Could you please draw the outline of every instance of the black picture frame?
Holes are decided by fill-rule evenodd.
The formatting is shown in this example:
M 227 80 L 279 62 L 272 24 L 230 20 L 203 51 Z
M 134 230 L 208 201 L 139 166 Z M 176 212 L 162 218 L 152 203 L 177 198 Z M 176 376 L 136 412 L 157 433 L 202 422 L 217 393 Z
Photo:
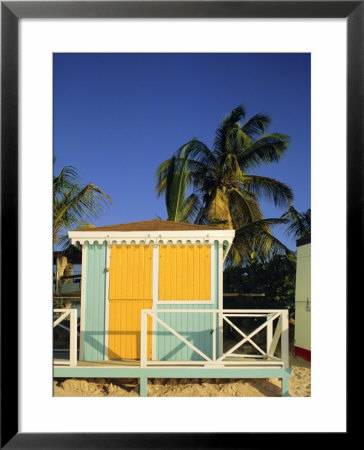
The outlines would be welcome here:
M 363 272 L 363 219 L 362 208 L 364 193 L 362 180 L 364 147 L 364 1 L 156 1 L 1 1 L 1 205 L 1 413 L 1 448 L 18 449 L 23 448 L 35 449 L 158 448 L 256 448 L 261 446 L 263 439 L 268 441 L 269 434 L 213 433 L 70 433 L 18 433 L 18 393 L 6 387 L 10 379 L 12 386 L 17 385 L 18 375 L 18 358 L 17 347 L 18 325 L 8 317 L 17 317 L 18 255 L 19 245 L 13 237 L 18 233 L 18 33 L 18 21 L 22 18 L 246 18 L 347 18 L 347 24 L 347 216 L 347 316 L 349 298 L 361 290 L 360 282 Z M 348 436 L 349 428 L 346 433 L 338 433 L 337 440 Z M 6 344 L 10 334 L 12 346 Z M 11 290 L 12 301 L 6 301 Z

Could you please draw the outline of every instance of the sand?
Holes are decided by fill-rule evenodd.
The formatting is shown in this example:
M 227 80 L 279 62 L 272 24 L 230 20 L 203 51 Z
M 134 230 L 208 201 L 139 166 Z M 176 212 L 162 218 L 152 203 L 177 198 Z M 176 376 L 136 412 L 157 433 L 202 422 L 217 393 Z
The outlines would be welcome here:
M 247 379 L 241 380 L 227 379 L 155 379 L 148 381 L 148 396 L 157 397 L 276 397 L 281 396 L 281 379 Z M 54 397 L 102 397 L 106 396 L 113 397 L 139 396 L 139 388 L 136 380 L 128 379 L 55 379 L 54 384 Z M 292 375 L 289 381 L 289 396 L 294 397 L 311 397 L 311 364 L 303 359 L 295 356 L 291 345 L 290 352 L 290 364 Z

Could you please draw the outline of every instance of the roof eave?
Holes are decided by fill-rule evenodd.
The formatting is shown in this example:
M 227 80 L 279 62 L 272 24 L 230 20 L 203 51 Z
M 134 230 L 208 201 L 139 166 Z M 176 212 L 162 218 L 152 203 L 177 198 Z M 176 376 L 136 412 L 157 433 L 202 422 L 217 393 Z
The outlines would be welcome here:
M 96 242 L 101 243 L 106 242 L 110 244 L 114 243 L 119 244 L 156 244 L 160 243 L 165 244 L 169 242 L 175 244 L 180 243 L 184 244 L 189 243 L 210 243 L 216 240 L 220 242 L 226 241 L 230 244 L 233 240 L 235 235 L 235 230 L 211 229 L 213 230 L 201 230 L 157 231 L 132 231 L 128 232 L 114 231 L 69 231 L 69 236 L 73 245 L 78 241 L 81 245 L 86 242 L 92 243 Z

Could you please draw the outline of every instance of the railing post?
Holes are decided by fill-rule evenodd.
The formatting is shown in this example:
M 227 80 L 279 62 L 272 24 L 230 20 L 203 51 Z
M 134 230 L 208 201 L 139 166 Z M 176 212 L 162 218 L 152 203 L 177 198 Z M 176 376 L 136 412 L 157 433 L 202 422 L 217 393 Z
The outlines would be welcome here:
M 266 353 L 268 354 L 272 341 L 273 337 L 273 324 L 274 323 L 270 322 L 267 324 L 266 331 L 267 335 L 266 336 Z M 271 316 L 272 315 L 268 314 L 266 319 L 268 320 Z
M 289 366 L 289 327 L 288 314 L 288 310 L 284 310 L 283 312 L 282 310 L 282 322 L 281 343 L 281 352 L 283 364 L 283 368 L 288 368 Z
M 219 344 L 218 357 L 220 357 L 223 353 L 223 310 L 219 310 L 218 315 L 218 321 L 219 339 Z
M 212 357 L 213 361 L 216 361 L 216 342 L 217 338 L 216 331 L 216 312 L 213 312 L 212 315 L 213 326 L 212 331 L 213 340 L 212 345 L 213 343 L 212 350 L 213 354 Z
M 140 363 L 141 367 L 146 367 L 147 363 L 147 315 L 146 311 L 142 310 L 141 311 L 141 356 Z
M 70 366 L 76 366 L 77 364 L 77 310 L 75 309 L 71 309 L 70 312 Z

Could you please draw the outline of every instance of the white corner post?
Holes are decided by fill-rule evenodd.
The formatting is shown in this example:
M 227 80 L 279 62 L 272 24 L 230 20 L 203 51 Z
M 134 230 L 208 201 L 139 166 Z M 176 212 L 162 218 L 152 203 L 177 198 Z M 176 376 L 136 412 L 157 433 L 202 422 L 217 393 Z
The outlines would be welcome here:
M 273 337 L 273 325 L 272 321 L 269 321 L 266 328 L 266 350 L 267 356 L 271 346 Z M 267 322 L 271 315 L 267 315 Z
M 282 323 L 281 344 L 281 352 L 283 364 L 283 368 L 288 368 L 289 366 L 289 327 L 288 310 L 284 310 L 283 312 L 282 310 Z
M 219 317 L 218 321 L 219 335 L 219 351 L 218 357 L 220 358 L 223 354 L 223 243 L 219 241 L 218 250 L 218 306 L 219 312 L 218 317 Z
M 159 298 L 159 245 L 155 244 L 153 246 L 152 269 L 152 308 L 155 309 Z M 156 360 L 156 323 L 154 317 L 152 317 L 152 353 L 151 351 L 152 360 Z
M 212 317 L 213 327 L 212 331 L 213 341 L 212 351 L 213 361 L 216 361 L 216 345 L 217 337 L 216 328 L 217 322 L 216 311 L 212 312 Z
M 105 341 L 104 342 L 104 360 L 109 360 L 109 297 L 110 277 L 110 273 L 111 251 L 111 246 L 110 242 L 107 242 L 106 257 L 106 266 L 105 289 L 105 314 L 104 331 L 105 329 L 104 337 Z
M 81 280 L 81 291 L 80 314 L 80 350 L 79 359 L 82 360 L 84 359 L 84 339 L 85 317 L 85 310 L 86 288 L 86 253 L 87 255 L 86 246 L 86 241 L 82 246 L 81 275 L 82 273 Z

